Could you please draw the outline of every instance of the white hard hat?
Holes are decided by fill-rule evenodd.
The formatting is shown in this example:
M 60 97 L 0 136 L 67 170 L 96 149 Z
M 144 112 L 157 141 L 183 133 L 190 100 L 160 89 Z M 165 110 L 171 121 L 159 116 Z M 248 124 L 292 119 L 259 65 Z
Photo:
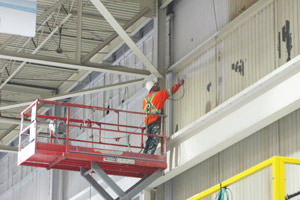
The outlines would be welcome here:
M 150 93 L 151 88 L 154 86 L 154 82 L 152 81 L 147 81 L 145 85 L 145 87 Z

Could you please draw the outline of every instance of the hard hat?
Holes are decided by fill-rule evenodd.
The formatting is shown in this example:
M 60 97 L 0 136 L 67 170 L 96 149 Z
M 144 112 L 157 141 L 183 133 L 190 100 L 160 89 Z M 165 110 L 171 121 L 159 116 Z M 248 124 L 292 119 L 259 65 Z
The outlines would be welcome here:
M 145 85 L 145 87 L 150 93 L 151 88 L 154 86 L 154 82 L 152 81 L 147 81 Z

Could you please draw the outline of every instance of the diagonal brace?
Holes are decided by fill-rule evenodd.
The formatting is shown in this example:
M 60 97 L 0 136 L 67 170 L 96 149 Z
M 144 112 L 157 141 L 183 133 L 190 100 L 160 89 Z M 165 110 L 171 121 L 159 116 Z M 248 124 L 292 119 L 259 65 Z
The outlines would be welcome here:
M 129 189 L 127 190 L 125 195 L 117 199 L 122 200 L 129 200 L 131 199 L 143 190 L 154 181 L 158 178 L 163 175 L 163 171 L 159 169 L 154 173 L 150 175 L 145 177 L 138 182 Z
M 119 35 L 133 52 L 140 60 L 151 73 L 160 78 L 164 77 L 159 73 L 159 72 L 152 64 L 149 60 L 142 52 L 137 46 L 134 42 L 129 36 L 126 32 L 116 20 L 112 15 L 106 8 L 103 3 L 99 0 L 90 0 L 96 8 L 102 15 L 106 20 Z
M 105 181 L 118 196 L 124 196 L 125 194 L 123 190 L 106 174 L 95 162 L 92 162 L 91 164 L 92 168 L 96 173 L 98 175 Z
M 81 174 L 93 187 L 101 196 L 107 200 L 113 200 L 113 199 L 95 180 L 91 175 L 85 173 L 86 171 L 87 170 L 83 167 L 80 167 L 80 170 Z

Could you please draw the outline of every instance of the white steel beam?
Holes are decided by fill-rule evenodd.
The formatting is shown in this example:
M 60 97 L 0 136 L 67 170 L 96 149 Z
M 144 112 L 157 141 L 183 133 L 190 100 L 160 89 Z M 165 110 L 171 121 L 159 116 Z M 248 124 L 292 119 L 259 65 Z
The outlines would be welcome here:
M 140 60 L 151 73 L 160 78 L 164 77 L 159 73 L 159 72 L 152 64 L 149 60 L 137 46 L 134 42 L 129 36 L 126 32 L 120 25 L 106 8 L 100 0 L 90 0 L 94 5 L 96 8 L 102 15 L 106 20 L 113 28 L 124 41 L 133 52 Z
M 89 62 L 91 58 L 92 58 L 101 50 L 106 46 L 112 42 L 112 41 L 118 37 L 118 35 L 119 34 L 115 33 L 113 34 L 107 38 L 104 42 L 100 44 L 89 53 L 85 56 L 83 57 L 82 62 L 83 63 Z M 144 9 L 139 13 L 131 20 L 124 26 L 125 31 L 126 30 L 136 23 L 138 20 L 149 12 L 151 11 L 148 9 Z
M 75 62 L 64 59 L 55 58 L 51 57 L 43 56 L 39 56 L 28 54 L 20 54 L 12 52 L 2 51 L 0 51 L 0 58 L 5 59 L 11 59 L 26 62 L 40 64 L 50 66 L 65 68 L 83 70 L 91 71 L 104 72 L 119 74 L 128 75 L 132 75 L 138 77 L 146 77 L 150 75 L 150 72 L 143 70 L 136 69 L 124 67 L 122 66 L 117 66 L 102 64 L 89 63 L 85 65 L 78 64 Z
M 11 146 L 5 145 L 0 145 L 0 152 L 11 153 L 18 153 L 18 147 Z
M 32 54 L 36 54 L 46 43 L 59 28 L 72 16 L 72 14 L 68 14 L 61 22 L 41 43 L 32 53 Z M 7 83 L 21 70 L 26 63 L 27 62 L 23 62 L 4 82 L 0 85 L 0 91 L 6 84 Z
M 290 113 L 296 110 L 300 107 L 300 93 L 298 92 L 300 83 L 300 55 L 290 61 L 266 76 L 260 80 L 206 114 L 172 135 L 168 143 L 168 159 L 167 157 L 168 167 L 165 176 L 154 182 L 150 187 L 155 187 L 171 179 L 214 155 L 280 119 Z M 174 159 L 178 159 L 178 163 L 174 163 Z
M 140 84 L 144 82 L 144 79 L 136 79 L 138 80 L 133 80 L 125 82 L 99 87 L 83 90 L 71 92 L 70 93 L 58 95 L 50 97 L 43 98 L 43 99 L 48 100 L 54 101 L 69 98 L 96 93 L 105 91 L 109 90 L 118 89 L 118 88 L 131 86 L 136 84 Z M 27 106 L 31 104 L 33 102 L 31 101 L 27 102 L 25 102 L 11 105 L 5 106 L 0 107 L 0 110 L 6 110 L 19 107 Z
M 26 93 L 38 95 L 45 96 L 51 96 L 57 93 L 55 89 L 51 90 L 52 89 L 41 88 L 22 85 L 18 85 L 7 83 L 3 89 L 4 90 L 15 92 Z
M 82 39 L 82 10 L 83 6 L 82 4 L 82 0 L 78 0 L 78 4 L 77 21 L 77 34 L 76 51 L 76 57 L 75 55 L 76 61 L 78 64 L 81 63 L 81 55 L 82 43 L 81 45 Z

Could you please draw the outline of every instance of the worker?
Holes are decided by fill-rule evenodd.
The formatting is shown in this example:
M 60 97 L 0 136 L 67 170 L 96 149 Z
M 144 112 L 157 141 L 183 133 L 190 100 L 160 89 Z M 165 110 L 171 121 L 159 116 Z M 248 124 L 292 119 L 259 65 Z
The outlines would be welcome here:
M 157 82 L 155 83 L 151 81 L 146 82 L 145 87 L 149 92 L 147 96 L 144 99 L 142 107 L 146 114 L 144 121 L 146 128 L 146 133 L 149 134 L 154 134 L 158 135 L 160 134 L 161 122 L 161 118 L 159 115 L 163 114 L 163 109 L 165 101 L 170 97 L 172 97 L 184 83 L 184 79 L 175 84 L 169 89 L 167 90 L 160 90 L 160 88 Z M 148 136 L 145 147 L 143 153 L 148 154 L 154 154 L 155 151 L 157 147 L 159 141 L 159 137 L 149 136 Z

